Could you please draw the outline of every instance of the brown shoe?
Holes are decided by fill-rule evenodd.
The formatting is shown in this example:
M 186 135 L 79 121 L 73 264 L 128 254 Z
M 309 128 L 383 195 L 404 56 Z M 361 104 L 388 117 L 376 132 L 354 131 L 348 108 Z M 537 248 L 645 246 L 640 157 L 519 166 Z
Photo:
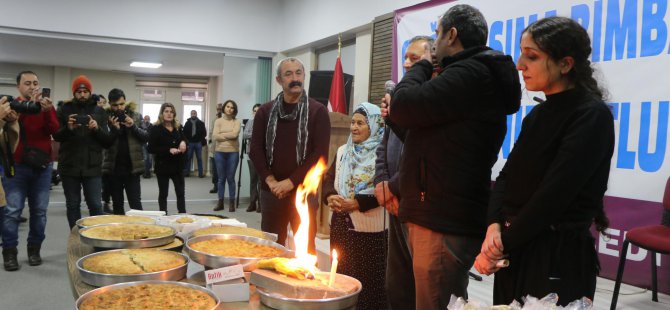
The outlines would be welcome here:
M 228 211 L 231 212 L 235 212 L 236 207 L 235 204 L 235 200 L 231 198 L 230 200 L 229 198 L 229 202 L 230 202 Z
M 219 211 L 224 210 L 224 206 L 223 199 L 219 199 L 217 203 L 217 206 L 212 210 L 215 211 Z

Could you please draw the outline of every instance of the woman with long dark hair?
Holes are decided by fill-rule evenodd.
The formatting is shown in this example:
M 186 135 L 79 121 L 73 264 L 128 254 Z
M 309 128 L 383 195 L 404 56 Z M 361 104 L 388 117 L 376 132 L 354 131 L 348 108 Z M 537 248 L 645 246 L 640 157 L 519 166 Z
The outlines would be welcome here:
M 590 227 L 594 223 L 598 232 L 603 232 L 609 224 L 603 208 L 603 198 L 606 191 L 614 145 L 614 127 L 613 116 L 604 101 L 604 95 L 593 75 L 594 71 L 589 60 L 591 44 L 588 34 L 577 22 L 565 17 L 548 17 L 528 26 L 522 33 L 521 52 L 517 67 L 522 73 L 527 91 L 543 91 L 547 100 L 534 107 L 524 120 L 520 135 L 504 167 L 497 178 L 489 204 L 489 227 L 480 253 L 475 262 L 475 268 L 482 274 L 496 273 L 494 285 L 494 304 L 508 304 L 527 295 L 542 297 L 549 293 L 557 293 L 562 306 L 585 296 L 593 300 L 599 264 Z M 509 266 L 502 268 L 498 261 L 509 259 Z
M 155 155 L 154 162 L 154 173 L 156 173 L 159 190 L 159 198 L 158 196 L 159 210 L 167 212 L 167 201 L 169 182 L 170 178 L 172 180 L 177 200 L 177 209 L 179 213 L 186 213 L 185 204 L 185 184 L 183 170 L 185 163 L 186 142 L 184 137 L 180 130 L 180 125 L 174 105 L 170 103 L 165 103 L 161 105 L 158 120 L 151 129 L 148 145 L 149 152 Z

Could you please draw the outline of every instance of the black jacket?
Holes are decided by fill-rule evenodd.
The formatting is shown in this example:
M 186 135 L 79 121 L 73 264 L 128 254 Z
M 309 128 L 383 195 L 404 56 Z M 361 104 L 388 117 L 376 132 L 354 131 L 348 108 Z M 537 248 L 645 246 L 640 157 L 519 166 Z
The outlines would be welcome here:
M 202 144 L 202 145 L 206 145 L 206 141 L 207 131 L 204 122 L 197 118 L 196 125 L 196 131 L 195 135 L 192 135 L 192 123 L 189 117 L 185 122 L 184 126 L 182 127 L 182 131 L 186 141 L 190 143 L 194 143 L 198 142 Z
M 135 110 L 137 105 L 133 102 L 128 102 L 126 109 L 126 117 L 132 118 L 134 122 L 133 126 L 128 128 L 121 124 L 117 140 L 107 149 L 103 153 L 103 174 L 114 174 L 117 168 L 116 163 L 119 149 L 125 149 L 128 153 L 121 156 L 129 156 L 130 161 L 127 174 L 139 174 L 144 172 L 144 168 L 143 145 L 149 140 L 149 131 L 140 126 L 142 122 L 139 114 Z M 115 115 L 110 108 L 107 112 L 110 117 Z M 120 143 L 124 143 L 127 145 L 120 148 Z M 125 139 L 127 141 L 121 141 Z
M 115 140 L 117 135 L 117 128 L 109 128 L 107 114 L 103 109 L 97 106 L 97 101 L 92 98 L 89 101 L 82 103 L 72 101 L 60 102 L 58 106 L 57 116 L 60 124 L 60 128 L 53 136 L 56 141 L 60 142 L 60 146 L 58 158 L 58 168 L 60 175 L 66 176 L 83 177 L 94 177 L 102 175 L 102 169 L 103 149 L 111 146 Z M 89 115 L 98 123 L 98 130 L 92 130 L 85 126 L 71 130 L 67 128 L 68 119 L 70 114 Z
M 521 93 L 519 76 L 511 57 L 485 47 L 474 47 L 442 60 L 442 72 L 431 80 L 433 68 L 430 62 L 423 60 L 415 64 L 397 85 L 392 100 L 390 117 L 394 131 L 405 141 L 400 166 L 400 189 L 401 203 L 399 214 L 401 220 L 414 223 L 438 232 L 483 237 L 486 229 L 487 204 L 490 192 L 491 168 L 496 160 L 506 132 L 506 115 L 514 113 L 519 109 Z
M 177 127 L 171 132 L 162 125 L 155 125 L 150 129 L 148 147 L 149 152 L 155 155 L 154 158 L 154 171 L 156 175 L 167 175 L 182 174 L 184 169 L 185 159 L 184 152 L 176 155 L 171 154 L 169 150 L 172 148 L 179 148 L 179 144 L 183 141 L 186 142 L 181 131 Z

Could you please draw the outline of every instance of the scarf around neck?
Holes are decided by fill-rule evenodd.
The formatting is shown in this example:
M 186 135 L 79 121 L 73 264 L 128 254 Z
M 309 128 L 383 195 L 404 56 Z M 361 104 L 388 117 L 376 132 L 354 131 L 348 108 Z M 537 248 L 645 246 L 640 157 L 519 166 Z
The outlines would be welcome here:
M 296 107 L 288 114 L 283 110 L 284 93 L 282 92 L 278 94 L 273 104 L 269 117 L 268 124 L 266 130 L 266 139 L 265 143 L 266 149 L 266 159 L 268 166 L 272 167 L 273 161 L 273 156 L 274 144 L 276 136 L 276 131 L 278 120 L 281 119 L 287 121 L 294 121 L 298 118 L 298 131 L 296 147 L 296 162 L 298 165 L 302 165 L 306 158 L 306 148 L 309 136 L 307 127 L 309 114 L 309 108 L 305 91 L 303 90 Z
M 376 149 L 381 142 L 384 134 L 384 130 L 383 121 L 380 108 L 370 103 L 364 102 L 359 105 L 356 111 L 362 110 L 367 114 L 366 119 L 370 131 L 370 135 L 367 140 L 359 143 L 354 143 L 350 134 L 339 162 L 339 171 L 336 183 L 338 193 L 345 198 L 354 198 L 354 195 L 359 193 L 368 194 L 374 193 L 374 182 L 376 154 Z

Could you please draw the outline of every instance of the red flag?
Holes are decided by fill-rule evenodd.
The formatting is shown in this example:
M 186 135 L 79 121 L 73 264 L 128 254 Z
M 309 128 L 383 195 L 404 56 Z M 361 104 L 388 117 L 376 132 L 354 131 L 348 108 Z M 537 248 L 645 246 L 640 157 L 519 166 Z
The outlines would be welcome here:
M 328 105 L 329 111 L 342 113 L 343 114 L 347 114 L 346 107 L 343 72 L 340 57 L 338 57 L 336 61 L 335 69 L 333 74 L 333 78 L 331 84 L 329 99 Z

